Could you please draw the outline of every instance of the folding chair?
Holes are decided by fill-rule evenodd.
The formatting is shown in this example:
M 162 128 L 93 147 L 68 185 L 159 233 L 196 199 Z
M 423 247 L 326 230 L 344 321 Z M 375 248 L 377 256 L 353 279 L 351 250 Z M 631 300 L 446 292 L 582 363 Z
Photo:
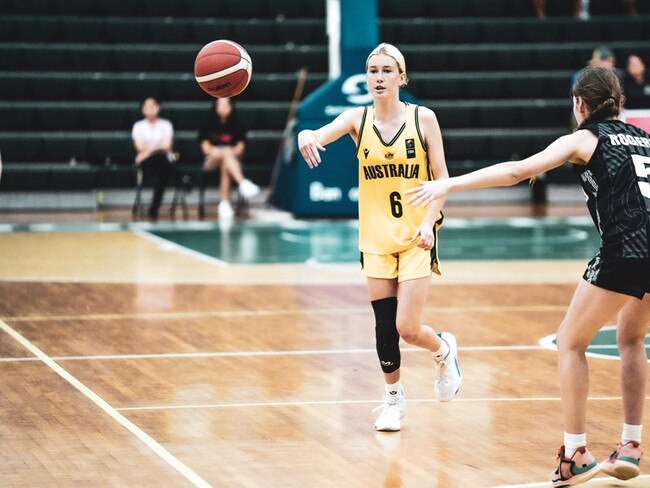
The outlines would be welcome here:
M 177 206 L 180 205 L 183 213 L 183 219 L 187 220 L 189 217 L 187 202 L 187 193 L 189 185 L 189 175 L 178 172 L 178 170 L 174 170 L 172 177 L 174 181 L 174 191 L 170 208 L 170 217 L 175 218 L 176 210 Z M 139 166 L 136 169 L 136 192 L 134 202 L 132 208 L 132 216 L 135 218 L 143 217 L 145 213 L 144 206 L 142 202 L 142 192 L 145 184 L 145 180 L 143 168 Z

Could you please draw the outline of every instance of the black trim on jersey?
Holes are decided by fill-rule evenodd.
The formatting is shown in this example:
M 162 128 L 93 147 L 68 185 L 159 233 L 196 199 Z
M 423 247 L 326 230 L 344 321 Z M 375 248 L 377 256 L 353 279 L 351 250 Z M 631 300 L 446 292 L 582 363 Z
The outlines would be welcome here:
M 417 133 L 422 146 L 425 151 L 425 153 L 428 149 L 424 139 L 421 133 L 419 121 L 419 106 L 415 105 L 415 124 Z
M 436 228 L 434 226 L 434 234 L 435 242 L 433 246 L 430 250 L 430 262 L 429 266 L 432 270 L 435 267 L 439 266 L 438 251 L 438 243 L 437 245 L 438 237 L 438 233 Z
M 361 141 L 367 113 L 368 109 L 367 105 L 364 109 L 363 115 L 361 121 L 360 127 L 355 154 L 357 157 L 358 155 L 359 149 L 361 145 Z
M 386 147 L 392 146 L 394 144 L 406 127 L 406 118 L 409 102 L 402 102 L 405 106 L 405 118 L 404 122 L 400 128 L 397 133 L 389 143 L 385 143 L 378 129 L 374 124 L 374 117 L 373 120 L 373 128 L 379 139 L 382 144 Z
M 415 125 L 417 134 L 421 144 L 427 156 L 426 159 L 426 165 L 427 171 L 428 181 L 432 181 L 435 179 L 432 172 L 430 163 L 428 159 L 428 149 L 423 137 L 421 133 L 419 121 L 419 106 L 415 105 Z
M 439 267 L 438 246 L 438 236 L 439 230 L 444 220 L 444 215 L 440 211 L 440 217 L 435 223 L 433 227 L 434 237 L 434 244 L 430 251 L 430 267 L 432 270 Z
M 380 141 L 385 147 L 389 147 L 395 144 L 395 143 L 403 131 L 405 130 L 406 126 L 406 122 L 404 122 L 401 127 L 398 131 L 397 133 L 389 143 L 384 142 L 384 141 L 379 131 L 373 122 L 373 128 Z

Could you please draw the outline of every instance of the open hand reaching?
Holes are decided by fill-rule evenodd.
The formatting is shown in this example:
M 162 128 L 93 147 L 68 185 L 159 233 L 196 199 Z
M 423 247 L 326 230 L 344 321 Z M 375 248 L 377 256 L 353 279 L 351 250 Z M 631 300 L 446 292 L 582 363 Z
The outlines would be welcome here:
M 323 151 L 327 150 L 318 142 L 313 130 L 303 130 L 298 135 L 298 146 L 300 151 L 308 166 L 312 169 L 318 166 L 321 161 L 319 151 Z
M 411 189 L 405 192 L 406 195 L 412 195 L 405 203 L 412 206 L 428 206 L 435 200 L 448 194 L 448 189 L 445 183 L 445 180 L 429 181 L 424 181 L 420 180 L 419 182 L 420 186 Z

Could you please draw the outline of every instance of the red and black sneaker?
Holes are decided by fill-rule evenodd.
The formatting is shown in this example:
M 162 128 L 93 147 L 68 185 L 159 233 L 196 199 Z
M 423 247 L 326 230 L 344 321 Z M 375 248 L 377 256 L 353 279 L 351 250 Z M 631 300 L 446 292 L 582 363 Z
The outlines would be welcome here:
M 611 476 L 621 480 L 627 480 L 638 476 L 640 472 L 639 467 L 641 458 L 643 453 L 640 447 L 640 443 L 635 441 L 629 441 L 624 444 L 618 443 L 615 451 L 611 454 L 609 458 L 601 462 L 600 466 L 603 472 Z
M 558 466 L 551 476 L 551 482 L 555 488 L 560 488 L 573 486 L 587 481 L 599 473 L 601 467 L 585 446 L 578 448 L 571 458 L 565 458 L 565 447 L 563 444 L 558 451 L 557 458 Z

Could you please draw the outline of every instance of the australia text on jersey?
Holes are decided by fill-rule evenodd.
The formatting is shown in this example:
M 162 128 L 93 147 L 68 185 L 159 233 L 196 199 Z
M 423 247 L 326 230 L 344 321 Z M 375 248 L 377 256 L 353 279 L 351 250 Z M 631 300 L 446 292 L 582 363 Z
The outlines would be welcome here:
M 419 178 L 419 164 L 393 163 L 385 163 L 387 164 L 369 165 L 364 165 L 363 169 L 365 180 L 369 180 L 385 178 L 403 178 L 408 179 Z

